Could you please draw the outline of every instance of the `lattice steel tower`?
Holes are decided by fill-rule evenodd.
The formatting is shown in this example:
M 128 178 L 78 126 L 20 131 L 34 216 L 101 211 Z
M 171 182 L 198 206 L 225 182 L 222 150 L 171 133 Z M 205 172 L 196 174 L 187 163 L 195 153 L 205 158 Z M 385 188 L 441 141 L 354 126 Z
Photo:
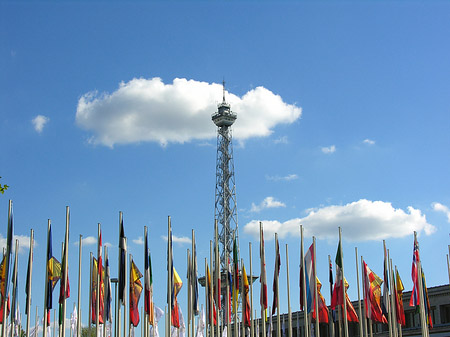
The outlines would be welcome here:
M 227 268 L 227 264 L 226 253 L 231 254 L 233 247 L 233 235 L 236 235 L 236 240 L 238 240 L 238 227 L 235 180 L 232 141 L 232 132 L 231 127 L 237 118 L 237 114 L 231 111 L 231 107 L 225 100 L 225 83 L 223 80 L 223 99 L 222 103 L 218 104 L 218 111 L 212 114 L 212 120 L 217 127 L 217 145 L 216 168 L 215 208 L 215 218 L 218 222 L 219 230 L 220 264 L 223 270 Z

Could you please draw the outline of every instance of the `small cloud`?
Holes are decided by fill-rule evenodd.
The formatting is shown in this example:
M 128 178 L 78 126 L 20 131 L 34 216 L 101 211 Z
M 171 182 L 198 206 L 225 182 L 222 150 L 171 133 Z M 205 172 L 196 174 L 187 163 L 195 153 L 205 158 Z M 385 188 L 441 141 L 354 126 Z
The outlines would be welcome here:
M 32 123 L 36 132 L 41 133 L 43 130 L 45 125 L 49 122 L 49 118 L 45 116 L 41 115 L 39 115 L 32 119 Z
M 323 153 L 328 154 L 334 153 L 336 150 L 336 149 L 335 145 L 332 145 L 328 147 L 322 147 L 321 150 Z
M 287 206 L 283 203 L 274 199 L 273 197 L 266 197 L 259 205 L 255 205 L 253 202 L 250 211 L 256 213 L 268 208 L 274 208 L 285 207 Z
M 190 238 L 186 237 L 178 237 L 174 235 L 172 235 L 172 239 L 173 243 L 176 243 L 180 245 L 187 244 L 191 244 L 192 242 Z M 167 236 L 161 236 L 162 239 L 166 241 L 167 241 Z
M 275 176 L 270 176 L 266 175 L 266 179 L 270 181 L 290 181 L 298 179 L 298 175 L 296 174 L 288 174 L 290 175 L 282 176 L 277 175 Z
M 373 145 L 375 144 L 375 141 L 370 139 L 365 139 L 363 142 L 364 144 Z
M 132 242 L 137 245 L 142 245 L 144 244 L 143 237 L 141 236 L 139 236 L 138 239 L 133 239 Z
M 447 220 L 450 224 L 450 209 L 446 206 L 440 203 L 436 202 L 435 201 L 432 205 L 434 211 L 440 212 L 444 213 L 447 217 Z
M 84 238 L 82 238 L 82 246 L 86 246 L 95 245 L 97 244 L 97 238 L 93 236 L 88 236 Z M 74 245 L 79 245 L 79 241 L 78 239 L 75 243 L 74 241 Z
M 25 235 L 14 235 L 13 238 L 13 247 L 10 249 L 14 250 L 15 248 L 15 241 L 18 240 L 19 242 L 19 246 L 18 244 L 19 249 L 18 253 L 21 254 L 29 250 L 30 244 L 30 237 Z M 0 251 L 2 251 L 4 247 L 5 248 L 6 248 L 7 242 L 7 238 L 2 236 L 2 234 L 0 234 Z M 34 241 L 34 247 L 35 249 L 38 245 L 36 241 Z
M 305 230 L 304 236 L 315 236 L 320 239 L 335 239 L 338 234 L 338 226 L 342 227 L 343 237 L 350 241 L 371 241 L 389 238 L 399 238 L 411 235 L 415 231 L 424 231 L 426 235 L 430 235 L 436 231 L 435 227 L 427 222 L 425 215 L 419 210 L 409 206 L 406 211 L 394 208 L 391 203 L 387 202 L 362 199 L 345 205 L 333 205 L 309 210 L 308 215 L 302 218 L 296 218 L 282 222 L 275 220 L 263 221 L 264 230 L 267 234 L 266 238 L 272 238 L 275 232 L 282 238 L 289 236 L 299 236 L 299 227 L 301 223 Z M 244 226 L 244 232 L 259 238 L 259 220 L 253 220 Z
M 288 142 L 288 137 L 286 136 L 282 136 L 284 137 L 281 137 L 277 139 L 274 140 L 274 143 L 277 144 L 288 144 L 289 140 Z

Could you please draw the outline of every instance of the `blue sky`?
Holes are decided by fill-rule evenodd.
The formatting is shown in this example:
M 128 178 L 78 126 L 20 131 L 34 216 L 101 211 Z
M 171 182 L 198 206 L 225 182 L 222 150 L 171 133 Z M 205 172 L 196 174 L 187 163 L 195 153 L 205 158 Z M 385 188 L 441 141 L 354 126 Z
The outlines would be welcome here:
M 216 138 L 211 116 L 222 97 L 221 80 L 227 81 L 227 99 L 238 116 L 233 132 L 241 253 L 248 264 L 248 243 L 252 241 L 254 273 L 258 273 L 257 260 L 258 239 L 253 225 L 263 220 L 266 231 L 266 256 L 269 285 L 273 275 L 273 232 L 279 232 L 282 257 L 281 284 L 285 284 L 285 245 L 289 244 L 292 310 L 298 310 L 299 223 L 304 223 L 307 246 L 317 236 L 318 275 L 324 285 L 324 294 L 328 304 L 327 255 L 336 256 L 338 225 L 343 229 L 344 262 L 350 297 L 356 300 L 355 246 L 371 268 L 382 275 L 384 238 L 407 289 L 411 289 L 413 231 L 417 229 L 428 287 L 448 283 L 446 264 L 450 217 L 449 175 L 450 75 L 450 4 L 446 2 L 301 2 L 249 2 L 173 2 L 55 3 L 0 2 L 0 183 L 11 185 L 4 195 L 0 195 L 0 218 L 6 224 L 8 199 L 14 202 L 15 234 L 22 236 L 23 247 L 19 259 L 20 286 L 23 290 L 27 258 L 26 240 L 32 227 L 35 231 L 36 246 L 33 280 L 33 306 L 42 307 L 47 218 L 53 221 L 53 251 L 57 252 L 64 237 L 65 205 L 71 208 L 70 253 L 71 304 L 75 300 L 78 263 L 77 237 L 96 237 L 98 222 L 103 226 L 103 242 L 110 243 L 111 273 L 117 275 L 118 213 L 122 210 L 130 251 L 143 271 L 143 227 L 148 225 L 156 288 L 165 289 L 167 215 L 171 215 L 174 235 L 179 238 L 190 237 L 192 228 L 196 231 L 200 267 L 209 255 L 209 240 L 213 238 Z M 83 245 L 83 324 L 87 323 L 88 252 L 97 250 L 95 244 Z M 174 245 L 175 268 L 184 277 L 187 242 Z M 155 304 L 164 307 L 165 291 L 157 291 Z M 7 225 L 0 227 L 0 245 L 4 245 Z M 186 288 L 181 289 L 181 304 L 186 307 Z M 255 282 L 255 306 L 260 290 Z M 21 290 L 20 305 L 23 311 L 25 298 Z

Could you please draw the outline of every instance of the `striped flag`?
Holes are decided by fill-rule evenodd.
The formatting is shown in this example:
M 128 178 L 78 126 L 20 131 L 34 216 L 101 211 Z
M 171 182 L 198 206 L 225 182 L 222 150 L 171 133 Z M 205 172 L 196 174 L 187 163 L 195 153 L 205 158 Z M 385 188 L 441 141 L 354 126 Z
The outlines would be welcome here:
M 310 313 L 313 309 L 313 301 L 315 304 L 314 277 L 313 273 L 314 269 L 314 263 L 315 259 L 314 254 L 314 247 L 312 243 L 304 257 L 305 265 L 305 275 L 306 303 L 307 313 Z M 301 266 L 300 271 L 300 308 L 304 311 L 304 304 L 305 304 L 303 296 L 303 266 Z
M 415 235 L 414 242 L 413 255 L 412 270 L 411 274 L 413 283 L 413 289 L 411 295 L 410 302 L 410 306 L 417 306 L 420 304 L 419 301 L 419 274 L 420 276 L 419 269 L 420 258 L 419 255 L 419 245 L 416 237 Z
M 333 291 L 331 302 L 331 308 L 334 309 L 338 305 L 343 305 L 343 287 L 342 264 L 342 253 L 341 242 L 339 241 L 338 249 L 336 255 L 335 261 L 336 265 L 336 278 Z
M 370 319 L 375 322 L 387 323 L 386 317 L 383 315 L 381 307 L 381 285 L 384 281 L 370 269 L 363 260 L 363 269 L 362 273 L 363 283 L 363 290 L 364 298 L 366 309 L 366 317 Z

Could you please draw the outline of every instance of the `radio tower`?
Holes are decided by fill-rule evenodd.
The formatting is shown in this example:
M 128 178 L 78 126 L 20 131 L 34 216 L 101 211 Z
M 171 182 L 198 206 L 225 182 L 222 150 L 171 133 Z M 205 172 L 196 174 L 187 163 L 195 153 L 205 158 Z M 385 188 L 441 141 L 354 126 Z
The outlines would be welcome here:
M 227 269 L 227 255 L 232 251 L 234 234 L 238 243 L 238 227 L 237 214 L 236 193 L 233 156 L 232 137 L 232 132 L 231 128 L 237 117 L 236 113 L 232 112 L 230 106 L 225 99 L 225 81 L 223 81 L 223 99 L 222 103 L 218 104 L 218 111 L 212 114 L 212 120 L 217 127 L 216 183 L 215 192 L 215 219 L 218 222 L 219 230 L 220 263 L 222 271 Z

